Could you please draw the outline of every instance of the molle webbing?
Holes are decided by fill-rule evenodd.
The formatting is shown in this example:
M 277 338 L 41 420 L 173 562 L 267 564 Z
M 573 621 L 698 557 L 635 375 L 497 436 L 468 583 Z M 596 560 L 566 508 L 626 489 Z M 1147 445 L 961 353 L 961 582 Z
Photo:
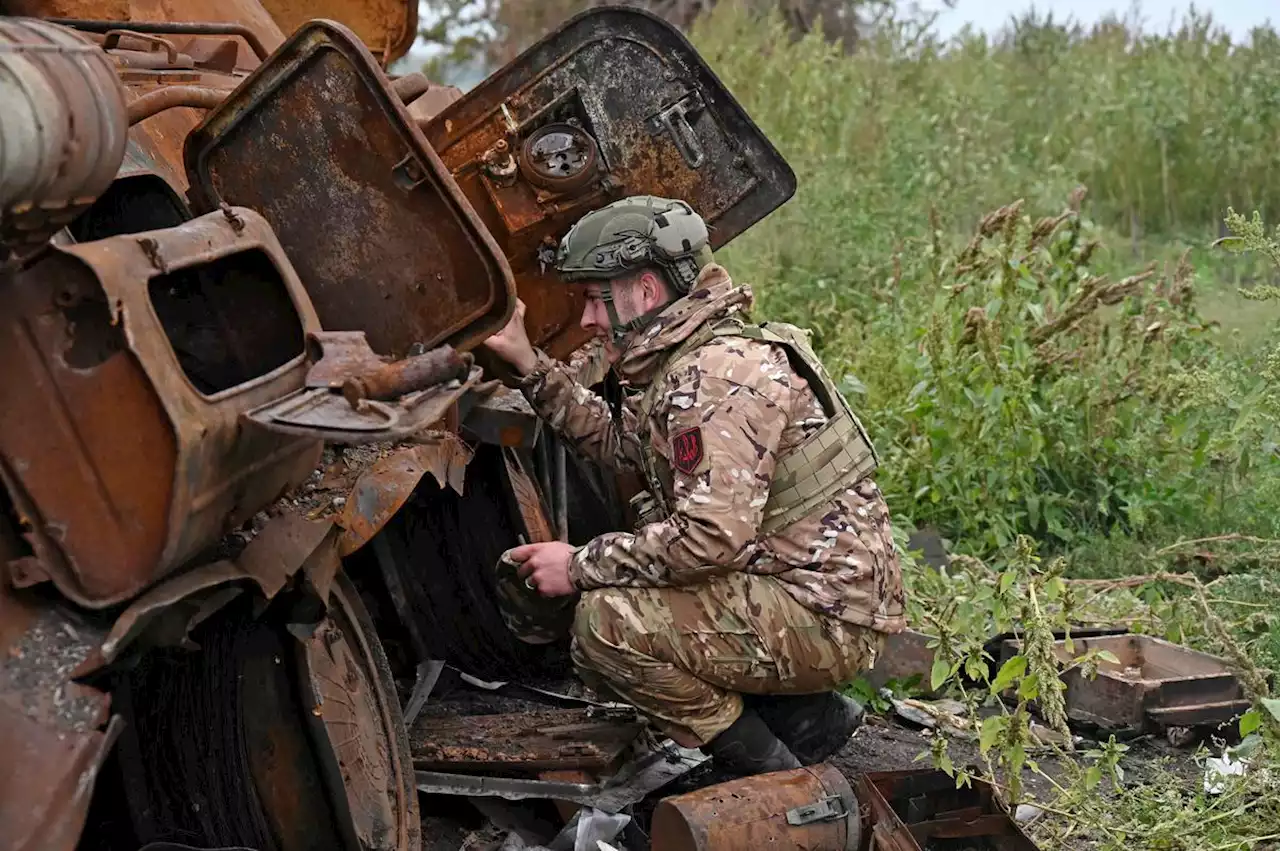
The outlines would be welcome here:
M 864 428 L 822 368 L 801 329 L 785 324 L 747 325 L 735 318 L 703 327 L 670 353 L 642 398 L 639 412 L 641 427 L 646 428 L 667 369 L 684 356 L 716 338 L 738 336 L 783 346 L 792 368 L 807 381 L 824 410 L 828 422 L 777 460 L 759 534 L 764 538 L 802 518 L 873 473 L 879 461 Z M 650 441 L 643 441 L 645 471 L 651 493 L 662 505 L 669 517 L 670 512 L 660 478 L 659 463 Z

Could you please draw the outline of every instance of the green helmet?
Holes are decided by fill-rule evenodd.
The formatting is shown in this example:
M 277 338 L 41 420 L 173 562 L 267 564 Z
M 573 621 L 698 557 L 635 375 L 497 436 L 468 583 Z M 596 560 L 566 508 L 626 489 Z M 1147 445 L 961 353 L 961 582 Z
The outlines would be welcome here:
M 652 196 L 633 196 L 612 203 L 586 215 L 576 222 L 560 242 L 554 266 L 565 281 L 603 280 L 602 296 L 606 303 L 615 340 L 648 324 L 663 307 L 625 323 L 620 322 L 613 302 L 612 287 L 606 282 L 646 266 L 658 266 L 676 293 L 683 294 L 689 291 L 702 268 L 712 260 L 706 223 L 686 202 Z

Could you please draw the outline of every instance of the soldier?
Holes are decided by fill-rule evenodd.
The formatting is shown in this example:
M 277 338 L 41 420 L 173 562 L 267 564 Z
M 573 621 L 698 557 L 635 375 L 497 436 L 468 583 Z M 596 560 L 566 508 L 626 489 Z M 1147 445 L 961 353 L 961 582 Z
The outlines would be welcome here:
M 643 472 L 650 506 L 635 531 L 604 534 L 579 547 L 557 542 L 529 544 L 508 552 L 528 588 L 549 599 L 581 594 L 572 618 L 572 657 L 585 682 L 631 702 L 679 745 L 703 748 L 729 769 L 745 774 L 787 769 L 822 761 L 845 743 L 861 719 L 861 706 L 833 690 L 872 667 L 886 635 L 904 628 L 904 593 L 887 508 L 871 475 L 878 462 L 864 431 L 808 346 L 804 333 L 790 326 L 748 323 L 752 294 L 712 260 L 704 220 L 684 202 L 640 195 L 619 201 L 584 216 L 561 241 L 554 264 L 564 280 L 587 288 L 582 326 L 600 336 L 626 401 L 612 404 L 575 382 L 564 366 L 532 347 L 523 324 L 524 306 L 485 344 L 521 374 L 521 388 L 539 415 L 582 453 L 607 465 Z

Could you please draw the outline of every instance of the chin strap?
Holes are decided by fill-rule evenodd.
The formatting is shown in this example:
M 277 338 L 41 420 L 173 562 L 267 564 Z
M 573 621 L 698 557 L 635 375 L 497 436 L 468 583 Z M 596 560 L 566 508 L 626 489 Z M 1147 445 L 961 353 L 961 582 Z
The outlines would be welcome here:
M 614 343 L 620 343 L 631 332 L 641 330 L 646 327 L 669 306 L 670 302 L 664 303 L 641 315 L 625 323 L 621 321 L 615 305 L 612 282 L 605 281 L 600 286 L 600 298 L 604 302 L 611 325 L 611 335 Z

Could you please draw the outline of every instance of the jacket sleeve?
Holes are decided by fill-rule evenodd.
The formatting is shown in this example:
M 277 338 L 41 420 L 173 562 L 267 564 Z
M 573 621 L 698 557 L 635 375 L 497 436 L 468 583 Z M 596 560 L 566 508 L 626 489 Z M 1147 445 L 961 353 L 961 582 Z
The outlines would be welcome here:
M 774 362 L 739 358 L 735 366 L 721 345 L 700 348 L 696 359 L 681 359 L 690 365 L 668 373 L 666 390 L 657 407 L 666 421 L 666 447 L 655 442 L 654 448 L 671 462 L 673 493 L 670 517 L 641 527 L 634 533 L 610 533 L 597 537 L 575 552 L 569 568 L 573 583 L 582 590 L 614 586 L 662 587 L 692 584 L 746 566 L 758 547 L 758 534 L 775 464 L 775 455 L 788 420 L 789 386 L 746 374 L 752 370 L 778 370 Z
M 633 470 L 642 468 L 642 457 L 634 412 L 624 406 L 621 423 L 615 421 L 608 404 L 604 399 L 575 381 L 565 366 L 539 351 L 537 365 L 521 382 L 521 389 L 538 416 L 573 444 L 584 455 L 602 464 L 620 470 Z

